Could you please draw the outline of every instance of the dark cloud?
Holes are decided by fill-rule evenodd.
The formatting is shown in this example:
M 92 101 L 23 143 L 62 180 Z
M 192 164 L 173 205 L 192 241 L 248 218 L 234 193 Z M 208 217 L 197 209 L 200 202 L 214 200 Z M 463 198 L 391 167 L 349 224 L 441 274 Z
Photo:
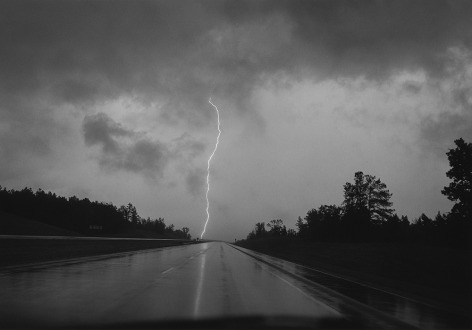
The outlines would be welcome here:
M 20 1 L 0 1 L 0 94 L 3 105 L 13 98 L 27 98 L 40 93 L 60 103 L 91 103 L 124 95 L 136 95 L 165 103 L 163 118 L 170 122 L 183 121 L 193 126 L 206 126 L 211 112 L 207 111 L 207 99 L 211 91 L 231 102 L 243 113 L 251 113 L 248 122 L 264 123 L 247 101 L 253 88 L 274 73 L 283 72 L 294 78 L 313 77 L 317 79 L 342 75 L 362 75 L 375 78 L 383 77 L 396 70 L 420 67 L 438 75 L 444 71 L 442 54 L 449 46 L 461 45 L 470 49 L 472 42 L 472 3 L 468 1 L 308 1 L 304 0 L 274 1 Z M 0 111 L 8 111 L 9 107 L 4 105 Z
M 290 1 L 2 1 L 0 5 L 0 37 L 2 49 L 0 56 L 0 93 L 6 97 L 46 91 L 59 102 L 74 103 L 97 101 L 125 94 L 138 94 L 143 97 L 167 102 L 166 110 L 171 118 L 184 119 L 192 125 L 205 126 L 209 115 L 206 110 L 208 94 L 212 91 L 231 101 L 243 112 L 251 111 L 247 99 L 255 85 L 263 81 L 264 77 L 281 71 L 298 78 L 315 75 L 317 79 L 337 75 L 364 75 L 378 78 L 400 68 L 423 67 L 435 72 L 441 71 L 441 59 L 437 56 L 448 47 L 459 44 L 469 48 L 472 41 L 470 17 L 472 13 L 472 3 L 468 1 Z
M 53 116 L 53 112 L 39 104 L 35 104 L 35 102 L 8 102 L 2 108 L 0 100 L 0 181 L 5 183 L 12 179 L 16 183 L 24 181 L 27 177 L 29 182 L 41 178 L 47 170 L 46 167 L 50 167 L 55 162 L 55 158 L 59 151 L 55 149 L 58 139 L 64 136 L 68 130 L 68 125 Z M 8 105 L 8 110 L 4 107 Z
M 0 57 L 0 94 L 5 97 L 17 95 L 23 98 L 35 93 L 47 93 L 54 101 L 77 104 L 84 102 L 94 102 L 126 94 L 135 94 L 153 97 L 170 98 L 185 76 L 185 54 L 209 21 L 202 19 L 200 5 L 191 1 L 174 6 L 170 2 L 128 1 L 99 2 L 93 1 L 75 1 L 71 2 L 53 1 L 1 1 L 0 6 L 0 39 L 2 50 Z
M 461 137 L 468 142 L 472 141 L 472 107 L 469 108 L 460 113 L 456 113 L 446 112 L 442 113 L 436 118 L 429 116 L 424 119 L 420 127 L 420 133 L 423 144 L 430 150 L 431 150 L 441 159 L 445 159 L 445 154 L 452 145 L 453 141 Z
M 442 158 L 455 139 L 462 137 L 467 141 L 472 141 L 472 52 L 464 48 L 457 48 L 449 52 L 449 56 L 445 59 L 445 65 L 447 72 L 443 77 L 444 79 L 436 83 L 438 91 L 443 93 L 443 98 L 449 100 L 448 107 L 444 109 L 437 115 L 426 115 L 421 122 L 419 133 L 422 142 L 437 155 Z
M 120 148 L 119 142 L 116 138 L 123 137 L 129 137 L 134 135 L 133 131 L 127 130 L 103 113 L 101 113 L 94 115 L 85 117 L 83 124 L 84 137 L 86 145 L 91 146 L 97 144 L 101 145 L 104 153 L 114 154 L 119 152 Z
M 188 173 L 185 181 L 186 183 L 187 189 L 190 194 L 194 196 L 202 196 L 204 192 L 204 188 L 206 187 L 206 181 L 205 183 L 206 175 L 206 171 L 202 169 L 197 168 L 192 170 Z
M 22 179 L 29 177 L 40 172 L 45 171 L 40 164 L 42 158 L 51 157 L 51 149 L 49 145 L 49 141 L 39 132 L 33 128 L 17 123 L 4 130 L 0 128 L 0 184 L 14 180 L 22 181 Z
M 406 69 L 424 69 L 428 76 L 440 78 L 447 74 L 447 59 L 442 55 L 452 46 L 472 48 L 472 1 L 443 1 L 351 1 L 312 0 L 240 1 L 54 1 L 0 1 L 0 113 L 3 123 L 17 122 L 26 127 L 32 126 L 32 113 L 35 118 L 53 116 L 51 107 L 22 106 L 26 100 L 39 99 L 56 107 L 71 105 L 88 111 L 95 104 L 122 96 L 129 96 L 148 104 L 157 101 L 160 105 L 160 120 L 171 125 L 184 123 L 193 128 L 207 127 L 213 112 L 208 110 L 208 97 L 211 93 L 231 104 L 250 126 L 264 127 L 264 121 L 251 104 L 250 97 L 256 86 L 279 74 L 292 80 L 310 78 L 318 80 L 342 76 L 363 76 L 373 79 L 383 79 L 393 72 Z M 102 164 L 134 171 L 147 168 L 162 169 L 166 162 L 166 147 L 148 140 L 139 140 L 134 133 L 99 117 L 88 117 L 84 123 L 87 144 L 101 145 L 103 151 Z M 463 121 L 456 118 L 457 114 L 425 119 L 420 133 L 428 140 L 438 124 L 446 132 L 450 132 L 456 123 L 468 122 L 468 110 L 463 110 Z M 46 151 L 52 138 L 49 126 L 40 134 Z M 4 139 L 2 149 L 14 148 L 15 139 Z M 418 91 L 417 86 L 404 86 L 413 93 Z M 120 140 L 128 140 L 129 146 L 124 147 Z M 34 149 L 33 142 L 24 148 Z
M 326 74 L 349 75 L 361 75 L 373 77 L 381 77 L 395 70 L 420 67 L 433 72 L 442 70 L 441 60 L 437 57 L 450 46 L 461 45 L 469 48 L 472 44 L 472 30 L 469 18 L 472 13 L 472 4 L 468 1 L 401 1 L 288 1 L 287 10 L 295 23 L 295 34 L 300 42 L 306 46 L 301 56 L 309 56 L 314 61 L 320 61 Z
M 181 173 L 185 178 L 184 183 L 189 193 L 194 197 L 201 196 L 204 190 L 205 185 L 206 171 L 195 165 L 194 160 L 201 156 L 207 150 L 207 144 L 197 140 L 188 133 L 184 133 L 169 144 L 172 151 L 172 155 L 178 166 Z
M 100 164 L 107 169 L 124 170 L 143 174 L 154 178 L 162 174 L 169 159 L 169 152 L 166 146 L 157 141 L 153 141 L 138 133 L 123 127 L 104 114 L 101 113 L 96 115 L 86 116 L 83 123 L 83 129 L 86 146 L 92 146 L 96 145 L 100 146 L 101 152 L 99 158 Z
M 404 90 L 412 94 L 416 94 L 420 92 L 422 88 L 422 86 L 420 83 L 410 82 L 405 82 L 402 87 L 403 87 Z
M 170 161 L 176 161 L 186 177 L 185 182 L 189 192 L 193 195 L 197 195 L 201 190 L 204 184 L 202 170 L 193 168 L 193 160 L 201 155 L 206 149 L 206 145 L 202 142 L 194 139 L 190 134 L 186 133 L 166 144 L 146 138 L 146 134 L 126 128 L 103 113 L 89 115 L 84 118 L 82 127 L 85 144 L 90 147 L 100 146 L 99 162 L 102 167 L 106 169 L 130 171 L 152 177 L 161 176 L 165 168 Z
M 167 163 L 167 151 L 164 145 L 147 140 L 139 140 L 129 147 L 121 168 L 136 172 L 148 171 L 152 174 L 156 173 L 161 173 Z
M 173 152 L 173 156 L 179 158 L 179 157 L 185 160 L 185 161 L 189 161 L 202 154 L 206 150 L 206 146 L 203 142 L 195 140 L 190 134 L 185 133 L 180 136 L 172 141 L 171 146 Z

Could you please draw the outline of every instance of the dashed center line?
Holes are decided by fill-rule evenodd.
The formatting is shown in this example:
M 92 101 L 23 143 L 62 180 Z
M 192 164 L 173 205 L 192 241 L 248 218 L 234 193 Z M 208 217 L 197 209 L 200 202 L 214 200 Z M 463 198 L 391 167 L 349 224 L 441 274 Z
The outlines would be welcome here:
M 162 272 L 161 273 L 161 274 L 165 274 L 175 269 L 175 267 L 172 267 Z

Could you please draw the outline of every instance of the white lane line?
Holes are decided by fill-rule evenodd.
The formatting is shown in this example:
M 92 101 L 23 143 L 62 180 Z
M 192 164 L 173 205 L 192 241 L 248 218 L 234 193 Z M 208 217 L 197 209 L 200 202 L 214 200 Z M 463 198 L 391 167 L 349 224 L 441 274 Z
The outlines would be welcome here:
M 293 273 L 286 269 L 285 267 L 269 262 L 263 253 L 248 253 L 250 250 L 239 248 L 230 243 L 230 246 L 253 258 L 261 264 L 264 264 L 266 267 L 273 268 L 279 273 L 295 278 L 299 283 L 308 283 L 314 290 L 320 292 L 323 296 L 342 298 L 341 302 L 346 308 L 362 315 L 370 316 L 374 323 L 379 323 L 378 325 L 382 328 L 394 326 L 402 328 L 417 328 L 417 327 L 401 319 L 397 319 L 389 314 L 381 310 L 344 295 L 335 290 L 308 279 L 299 274 Z M 319 301 L 337 311 L 339 310 L 330 303 L 325 301 Z M 269 256 L 269 259 L 278 259 L 273 257 Z M 276 274 L 274 274 L 266 268 L 266 270 L 278 277 Z M 295 264 L 288 261 L 284 261 L 290 264 Z M 307 268 L 309 267 L 301 266 Z
M 162 275 L 167 273 L 175 269 L 175 267 L 172 267 L 162 272 L 161 273 Z
M 380 286 L 376 286 L 372 284 L 361 281 L 348 276 L 344 276 L 332 273 L 327 271 L 314 268 L 293 262 L 287 260 L 281 259 L 283 263 L 290 264 L 295 268 L 299 267 L 331 277 L 337 278 L 347 282 L 353 283 L 367 288 L 373 290 L 379 291 L 388 294 L 396 296 L 416 303 L 425 305 L 430 307 L 439 308 L 445 308 L 443 307 L 439 307 L 427 302 L 421 300 L 417 298 L 409 297 L 405 296 L 400 293 L 394 292 Z M 280 264 L 280 258 L 272 257 L 272 256 L 252 251 L 242 251 L 239 246 L 235 248 L 246 254 L 261 258 L 270 263 L 272 262 L 285 270 L 289 272 L 294 272 Z
M 303 290 L 298 286 L 293 283 L 280 275 L 276 273 L 267 267 L 267 265 L 261 263 L 256 260 L 262 267 L 263 269 L 283 282 L 300 293 L 301 294 L 313 302 L 318 305 L 320 305 L 329 310 L 337 315 L 343 315 L 339 311 L 334 308 L 323 302 L 322 302 Z
M 185 265 L 191 260 L 203 254 L 208 250 L 206 249 L 204 250 L 199 252 L 189 257 L 185 258 L 185 260 L 179 264 L 169 268 L 170 269 L 165 270 L 160 273 L 162 275 L 164 275 L 174 270 L 182 268 Z
M 199 276 L 194 306 L 194 316 L 197 317 L 199 316 L 200 312 L 201 299 L 203 288 L 204 276 L 206 261 L 206 254 L 203 254 L 202 258 L 201 259 Z

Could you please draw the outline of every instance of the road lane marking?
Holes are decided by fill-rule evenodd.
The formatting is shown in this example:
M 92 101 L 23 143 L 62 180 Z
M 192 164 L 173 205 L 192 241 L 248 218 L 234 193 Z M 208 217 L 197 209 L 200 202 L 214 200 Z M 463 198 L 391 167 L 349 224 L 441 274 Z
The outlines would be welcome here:
M 247 252 L 242 249 L 231 244 L 228 244 L 233 248 L 253 258 L 261 264 L 263 264 L 267 267 L 273 268 L 280 273 L 296 280 L 301 283 L 305 283 L 310 286 L 306 288 L 310 291 L 314 290 L 317 294 L 321 294 L 319 297 L 322 303 L 331 307 L 345 314 L 347 312 L 365 316 L 367 321 L 374 322 L 372 326 L 377 327 L 386 328 L 397 327 L 407 329 L 418 329 L 418 327 L 406 321 L 398 319 L 382 311 L 336 291 L 328 287 L 315 282 L 298 274 L 293 273 L 281 266 L 264 259 L 265 255 L 261 253 L 254 254 L 250 250 Z M 334 305 L 330 299 L 331 296 L 342 300 Z M 344 311 L 340 311 L 339 302 L 343 307 Z M 276 258 L 268 256 L 275 261 Z M 270 271 L 269 272 L 278 277 L 278 276 Z
M 201 251 L 200 251 L 193 255 L 189 257 L 185 258 L 185 260 L 179 264 L 176 265 L 160 273 L 162 275 L 164 275 L 174 270 L 180 269 L 193 259 L 205 253 L 208 249 L 208 248 Z
M 266 271 L 273 276 L 277 278 L 289 286 L 293 289 L 297 291 L 304 296 L 315 303 L 315 304 L 320 305 L 329 310 L 337 315 L 341 315 L 343 314 L 331 306 L 327 304 L 322 302 L 303 290 L 299 287 L 298 286 L 279 275 L 267 267 L 267 265 L 261 264 L 265 270 Z
M 274 263 L 279 267 L 283 269 L 288 272 L 292 272 L 291 270 L 287 269 L 282 265 L 280 265 L 280 261 L 276 259 L 281 259 L 284 263 L 293 265 L 294 268 L 302 268 L 307 269 L 310 271 L 319 273 L 324 275 L 342 280 L 347 282 L 356 284 L 367 288 L 371 290 L 382 292 L 386 294 L 392 295 L 418 304 L 425 305 L 432 308 L 449 310 L 448 306 L 439 305 L 412 297 L 408 297 L 397 292 L 394 292 L 380 286 L 373 285 L 351 277 L 347 276 L 343 276 L 326 271 L 293 262 L 255 251 L 245 251 L 241 250 L 241 247 L 237 247 L 231 244 L 232 247 L 255 258 L 260 258 L 264 259 L 266 263 Z M 298 275 L 303 277 L 303 275 Z
M 194 310 L 194 316 L 197 317 L 199 316 L 200 307 L 202 291 L 203 291 L 203 285 L 204 273 L 206 262 L 206 254 L 203 254 L 203 255 L 201 259 L 200 270 L 198 283 L 195 301 Z
M 162 272 L 161 273 L 161 274 L 165 274 L 175 269 L 175 267 L 172 267 Z

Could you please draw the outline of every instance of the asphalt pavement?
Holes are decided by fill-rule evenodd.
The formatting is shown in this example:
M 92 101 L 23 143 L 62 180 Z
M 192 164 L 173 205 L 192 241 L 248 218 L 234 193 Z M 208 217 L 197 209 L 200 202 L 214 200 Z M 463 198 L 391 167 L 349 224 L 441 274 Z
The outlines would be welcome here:
M 303 277 L 299 270 L 293 269 L 293 264 L 258 254 L 251 255 L 249 251 L 220 242 L 205 243 L 140 251 L 111 256 L 104 256 L 0 269 L 0 327 L 100 327 L 104 325 L 141 325 L 147 322 L 158 322 L 178 320 L 194 321 L 213 319 L 232 319 L 255 316 L 271 320 L 280 320 L 284 317 L 303 320 L 346 320 L 362 327 L 405 328 L 418 325 L 362 303 L 356 301 Z

